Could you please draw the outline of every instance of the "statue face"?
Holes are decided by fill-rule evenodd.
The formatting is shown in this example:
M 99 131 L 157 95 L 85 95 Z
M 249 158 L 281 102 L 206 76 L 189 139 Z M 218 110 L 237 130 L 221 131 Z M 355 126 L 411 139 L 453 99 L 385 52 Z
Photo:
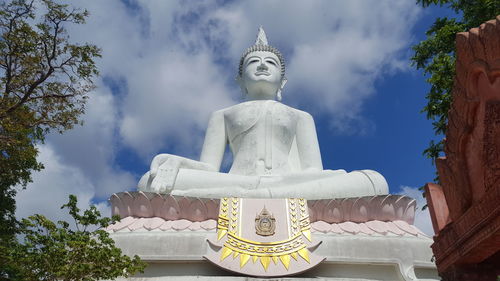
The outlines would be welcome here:
M 279 59 L 274 53 L 265 51 L 256 51 L 248 54 L 245 58 L 243 65 L 243 70 L 241 80 L 242 86 L 247 90 L 247 98 L 251 100 L 258 99 L 275 99 L 277 92 L 281 85 L 281 67 Z

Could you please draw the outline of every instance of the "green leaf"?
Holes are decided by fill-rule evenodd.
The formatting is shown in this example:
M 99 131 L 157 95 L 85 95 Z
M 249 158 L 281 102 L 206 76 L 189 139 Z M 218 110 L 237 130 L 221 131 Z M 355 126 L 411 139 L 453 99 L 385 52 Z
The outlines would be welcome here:
M 414 53 L 411 59 L 412 65 L 418 69 L 422 69 L 427 81 L 431 86 L 429 91 L 426 95 L 427 103 L 422 111 L 426 114 L 427 119 L 431 120 L 435 134 L 440 136 L 445 134 L 448 121 L 448 112 L 450 108 L 452 100 L 452 94 L 455 72 L 455 58 L 456 60 L 455 41 L 456 33 L 467 31 L 471 28 L 476 27 L 484 22 L 494 18 L 500 14 L 500 1 L 496 0 L 417 0 L 417 4 L 427 7 L 433 5 L 446 6 L 454 12 L 457 16 L 451 18 L 445 17 L 438 17 L 426 32 L 427 39 L 413 46 Z M 436 144 L 433 140 L 423 154 L 434 162 L 437 157 L 443 153 L 443 144 L 441 140 Z
M 68 203 L 61 207 L 67 209 L 75 221 L 76 229 L 71 227 L 69 223 L 60 220 L 57 225 L 42 215 L 37 214 L 22 220 L 19 230 L 20 235 L 24 237 L 22 241 L 15 241 L 8 247 L 0 248 L 6 251 L 9 270 L 8 276 L 18 280 L 91 280 L 114 279 L 121 276 L 125 277 L 130 276 L 138 272 L 143 272 L 146 264 L 140 260 L 138 256 L 130 257 L 122 254 L 121 250 L 115 246 L 114 240 L 109 237 L 109 233 L 102 229 L 102 225 L 109 222 L 110 218 L 102 218 L 94 205 L 81 213 L 76 206 L 77 198 L 70 194 Z M 81 230 L 83 225 L 90 227 L 94 231 Z

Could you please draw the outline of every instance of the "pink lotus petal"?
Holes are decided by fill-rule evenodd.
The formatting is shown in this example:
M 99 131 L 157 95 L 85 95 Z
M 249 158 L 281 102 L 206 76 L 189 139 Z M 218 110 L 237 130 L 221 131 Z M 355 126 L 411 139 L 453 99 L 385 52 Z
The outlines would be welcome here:
M 122 192 L 117 194 L 121 201 L 124 207 L 124 213 L 128 214 L 128 216 L 134 216 L 134 214 L 131 209 L 133 205 L 134 197 L 128 192 Z
M 311 226 L 314 229 L 320 232 L 325 233 L 329 232 L 331 228 L 331 225 L 323 221 L 319 221 L 312 223 Z
M 418 231 L 411 227 L 407 222 L 401 220 L 397 220 L 393 222 L 393 223 L 402 230 L 412 235 L 417 236 L 418 232 Z
M 187 212 L 186 212 L 188 216 L 187 217 L 189 220 L 199 222 L 203 221 L 207 219 L 207 209 L 204 203 L 199 199 L 195 199 L 190 202 Z
M 127 227 L 129 225 L 137 220 L 136 218 L 129 216 L 127 217 L 122 219 L 114 224 L 113 229 L 114 231 L 118 231 L 123 229 Z
M 314 204 L 313 206 L 315 218 L 315 221 L 323 221 L 323 213 L 325 209 L 326 205 L 330 202 L 327 200 L 317 200 Z
M 143 195 L 147 197 L 150 202 L 154 197 L 155 197 L 161 194 L 153 192 L 147 192 L 139 191 L 138 193 Z
M 174 221 L 173 220 L 172 229 L 177 230 L 183 230 L 189 227 L 192 223 L 192 222 L 185 219 L 183 219 Z
M 165 219 L 166 220 L 175 220 L 179 219 L 180 215 L 180 208 L 176 198 L 170 195 L 165 197 L 165 200 L 161 208 L 161 217 Z
M 132 206 L 132 211 L 135 216 L 143 218 L 152 217 L 153 215 L 153 211 L 150 200 L 143 192 L 139 192 L 134 195 L 136 195 Z
M 364 222 L 368 220 L 369 207 L 369 203 L 366 198 L 362 197 L 356 199 L 353 205 L 351 208 L 351 212 L 350 221 L 355 222 Z
M 207 218 L 210 219 L 217 219 L 219 210 L 219 201 L 214 199 L 206 199 L 206 201 L 204 202 L 207 209 Z
M 385 196 L 374 196 L 367 200 L 369 200 L 369 204 L 371 207 L 371 209 L 369 213 L 368 214 L 368 221 L 379 219 L 382 207 L 382 201 L 384 200 Z
M 215 220 L 211 219 L 204 221 L 200 223 L 200 225 L 203 229 L 208 230 L 212 230 L 216 228 L 217 224 L 217 222 Z
M 161 195 L 162 194 L 155 194 L 151 200 L 151 202 L 150 203 L 153 210 L 153 216 L 156 217 L 162 217 L 161 210 L 165 200 Z
M 360 232 L 370 235 L 374 234 L 375 232 L 368 227 L 367 227 L 365 223 L 359 223 Z
M 198 230 L 200 230 L 201 229 L 200 222 L 193 222 L 188 228 L 193 231 Z
M 406 209 L 407 205 L 405 201 L 405 199 L 408 197 L 404 196 L 401 196 L 397 198 L 394 204 L 396 218 L 394 219 L 400 219 L 403 217 L 405 209 Z
M 124 206 L 122 201 L 118 195 L 117 194 L 113 194 L 110 198 L 109 200 L 111 207 L 112 211 L 112 215 L 117 215 L 121 217 L 122 218 L 129 216 L 128 209 L 126 206 Z
M 342 199 L 341 205 L 344 212 L 343 213 L 343 221 L 350 221 L 351 217 L 352 209 L 352 207 L 355 202 L 356 198 L 344 198 L 346 199 Z
M 323 218 L 325 222 L 332 223 L 342 222 L 343 220 L 343 214 L 342 209 L 341 202 L 337 200 L 331 200 L 326 206 L 323 212 Z
M 417 230 L 418 235 L 421 235 L 425 237 L 429 237 L 430 236 L 424 233 L 415 226 L 414 225 L 410 225 L 410 227 L 414 229 L 416 232 Z
M 387 194 L 381 203 L 380 216 L 379 214 L 378 220 L 385 221 L 395 220 L 395 215 L 394 202 L 396 198 L 395 197 Z
M 330 231 L 334 233 L 341 234 L 345 232 L 340 228 L 338 224 L 334 223 L 335 224 L 331 224 L 331 228 Z
M 179 214 L 179 219 L 189 219 L 190 217 L 191 212 L 190 207 L 192 199 L 190 198 L 184 197 L 176 198 L 179 205 L 180 215 Z
M 165 221 L 164 219 L 158 217 L 154 217 L 152 218 L 148 218 L 144 224 L 144 228 L 148 230 L 152 230 L 160 227 Z
M 350 222 L 344 222 L 337 225 L 346 232 L 353 234 L 359 233 L 360 230 L 358 225 L 356 223 Z
M 368 227 L 378 233 L 383 234 L 387 234 L 387 228 L 384 222 L 376 220 L 372 220 L 374 221 L 369 221 L 365 223 Z
M 312 201 L 308 201 L 308 211 L 310 222 L 312 223 L 317 221 L 316 216 L 317 218 L 316 211 L 316 210 L 312 208 L 312 204 L 314 204 L 310 202 Z
M 168 220 L 164 222 L 159 228 L 159 229 L 163 231 L 170 230 L 171 230 L 173 225 L 173 221 L 172 220 Z
M 386 225 L 389 231 L 395 234 L 400 236 L 404 235 L 405 232 L 403 231 L 392 222 L 388 221 L 390 222 L 386 222 Z
M 128 229 L 132 231 L 134 231 L 143 228 L 143 226 L 146 220 L 145 218 L 140 218 L 128 226 Z
M 413 199 L 408 205 L 404 213 L 404 217 L 402 219 L 408 223 L 410 225 L 414 223 L 415 214 L 416 206 L 416 200 Z

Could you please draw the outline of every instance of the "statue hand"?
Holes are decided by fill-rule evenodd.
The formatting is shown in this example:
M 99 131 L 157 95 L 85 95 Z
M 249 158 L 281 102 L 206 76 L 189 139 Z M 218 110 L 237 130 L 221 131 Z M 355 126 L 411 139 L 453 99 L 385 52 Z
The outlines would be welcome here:
M 151 183 L 151 191 L 161 193 L 170 193 L 172 189 L 180 167 L 181 165 L 181 160 L 176 157 L 168 157 L 172 155 L 165 154 L 156 156 L 153 161 L 151 167 L 151 175 L 153 179 Z
M 139 189 L 145 191 L 163 193 L 170 193 L 174 186 L 180 168 L 210 171 L 215 171 L 215 169 L 209 164 L 170 154 L 160 154 L 155 156 L 150 166 L 150 170 L 140 181 L 138 185 Z
M 153 159 L 150 166 L 150 176 L 154 178 L 156 175 L 159 167 L 166 161 L 174 155 L 166 154 L 157 154 Z

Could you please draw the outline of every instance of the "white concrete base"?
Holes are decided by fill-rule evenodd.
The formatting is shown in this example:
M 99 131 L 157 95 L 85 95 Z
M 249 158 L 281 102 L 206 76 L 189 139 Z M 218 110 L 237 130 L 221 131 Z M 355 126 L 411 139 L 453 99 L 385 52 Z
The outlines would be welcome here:
M 324 241 L 315 252 L 319 255 L 327 257 L 326 261 L 315 268 L 295 277 L 273 278 L 273 280 L 307 280 L 311 278 L 317 280 L 439 280 L 435 266 L 431 260 L 432 254 L 430 247 L 432 240 L 425 236 L 367 235 L 362 234 L 350 235 L 327 233 L 329 234 L 314 233 L 318 240 Z M 206 238 L 216 236 L 212 231 L 154 231 L 120 231 L 111 234 L 117 245 L 128 255 L 138 255 L 149 264 L 145 272 L 127 280 L 140 281 L 185 280 L 268 280 L 259 278 L 238 277 L 216 267 L 202 258 L 206 253 Z

